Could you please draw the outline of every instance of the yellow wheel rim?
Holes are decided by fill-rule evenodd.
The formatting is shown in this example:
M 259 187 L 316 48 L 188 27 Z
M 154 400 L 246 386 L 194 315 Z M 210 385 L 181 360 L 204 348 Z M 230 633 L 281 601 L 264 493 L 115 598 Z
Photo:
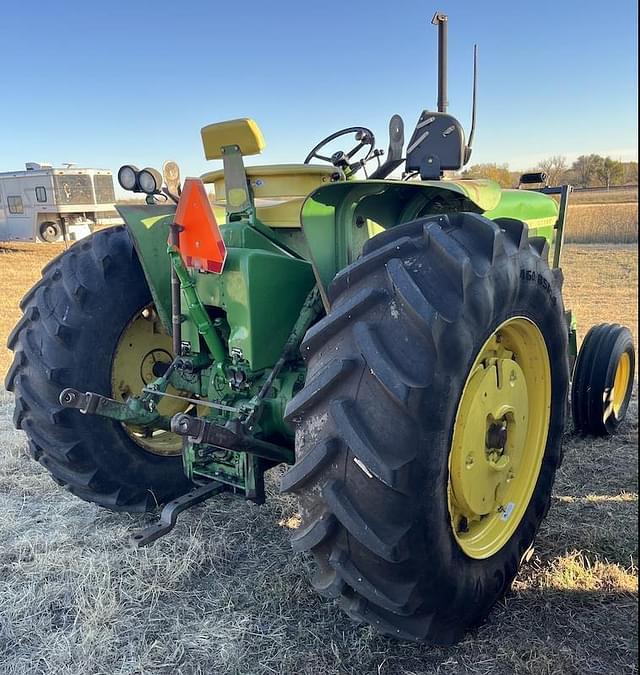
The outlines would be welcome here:
M 616 369 L 612 390 L 612 406 L 615 417 L 619 419 L 619 414 L 625 400 L 631 374 L 631 363 L 628 352 L 624 352 L 619 359 Z
M 162 375 L 172 360 L 172 342 L 158 318 L 152 304 L 135 315 L 123 331 L 113 356 L 111 373 L 112 395 L 116 400 L 125 400 L 132 395 L 140 395 L 142 388 Z M 181 453 L 182 445 L 180 437 L 167 431 L 151 429 L 123 423 L 124 430 L 141 447 L 150 452 L 161 455 L 177 455 Z M 188 408 L 183 402 L 165 398 L 158 405 L 158 410 L 161 415 L 171 416 Z M 179 394 L 175 389 L 169 387 L 166 393 Z
M 551 372 L 548 352 L 542 333 L 532 321 L 524 317 L 514 317 L 502 323 L 484 344 L 474 362 L 465 383 L 455 419 L 449 462 L 448 503 L 452 529 L 457 542 L 468 557 L 484 559 L 496 554 L 513 535 L 527 508 L 536 484 L 545 452 L 551 410 Z

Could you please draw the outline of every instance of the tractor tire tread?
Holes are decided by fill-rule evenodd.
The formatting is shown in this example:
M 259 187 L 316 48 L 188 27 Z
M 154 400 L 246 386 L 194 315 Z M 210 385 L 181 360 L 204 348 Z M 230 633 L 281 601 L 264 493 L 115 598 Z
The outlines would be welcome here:
M 48 469 L 54 481 L 81 498 L 116 511 L 144 512 L 183 493 L 190 485 L 182 471 L 180 458 L 154 456 L 138 447 L 126 434 L 119 423 L 98 417 L 88 416 L 62 407 L 58 400 L 59 391 L 66 386 L 76 386 L 83 391 L 91 389 L 78 384 L 96 369 L 85 365 L 82 360 L 93 355 L 78 350 L 78 345 L 84 345 L 84 350 L 93 348 L 84 336 L 88 327 L 101 325 L 109 297 L 120 292 L 138 297 L 142 306 L 152 300 L 129 234 L 124 226 L 103 229 L 77 243 L 43 267 L 41 280 L 25 294 L 20 304 L 23 314 L 8 338 L 8 346 L 16 354 L 5 378 L 5 387 L 15 395 L 14 425 L 27 433 L 29 454 Z M 116 447 L 123 461 L 109 461 L 109 451 Z
M 567 335 L 558 278 L 546 266 L 546 240 L 530 238 L 526 224 L 506 218 L 493 222 L 475 214 L 459 213 L 426 217 L 389 229 L 364 243 L 362 257 L 337 275 L 329 290 L 332 305 L 326 317 L 312 327 L 303 341 L 302 352 L 308 365 L 307 382 L 287 409 L 288 417 L 296 426 L 296 464 L 284 475 L 281 490 L 298 493 L 302 522 L 299 534 L 294 535 L 294 550 L 311 552 L 319 569 L 312 586 L 325 596 L 336 598 L 349 616 L 395 638 L 449 645 L 482 620 L 511 584 L 521 558 L 535 536 L 560 459 L 565 406 L 568 382 Z M 423 438 L 443 443 L 441 425 L 429 416 L 421 416 L 421 401 L 428 400 L 437 414 L 450 419 L 456 404 L 451 392 L 462 386 L 455 364 L 493 324 L 506 305 L 522 303 L 547 304 L 547 328 L 552 334 L 558 384 L 549 434 L 553 438 L 540 478 L 544 487 L 506 553 L 468 589 L 467 603 L 457 585 L 434 559 L 434 547 L 451 545 L 443 541 L 425 541 L 420 533 L 422 516 L 418 516 L 420 495 L 436 489 L 442 475 L 430 476 L 423 453 L 430 447 Z M 543 294 L 539 284 L 522 284 L 520 277 L 522 267 L 536 270 L 548 280 L 553 298 Z M 425 568 L 441 570 L 442 580 L 426 578 Z

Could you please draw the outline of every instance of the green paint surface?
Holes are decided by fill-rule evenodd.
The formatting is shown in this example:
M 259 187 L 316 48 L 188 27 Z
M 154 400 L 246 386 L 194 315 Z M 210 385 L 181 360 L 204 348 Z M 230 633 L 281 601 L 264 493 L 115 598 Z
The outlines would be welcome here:
M 167 252 L 167 242 L 169 235 L 169 229 L 175 214 L 176 206 L 172 204 L 150 205 L 117 205 L 116 209 L 126 224 L 132 239 L 150 289 L 159 317 L 168 334 L 172 335 L 171 314 L 171 306 L 170 273 L 171 265 Z
M 388 181 L 352 181 L 326 185 L 311 193 L 303 205 L 301 216 L 303 228 L 313 260 L 326 287 L 338 272 L 358 257 L 367 238 L 381 231 L 424 216 L 463 211 L 481 213 L 491 219 L 507 217 L 523 220 L 529 224 L 532 234 L 545 237 L 551 242 L 558 211 L 557 203 L 547 195 L 525 190 L 502 190 L 494 181 L 440 181 L 404 182 Z
M 222 224 L 220 228 L 228 250 L 223 274 L 200 273 L 189 269 L 200 299 L 205 306 L 220 308 L 225 312 L 230 331 L 227 350 L 238 349 L 253 371 L 268 367 L 275 363 L 298 316 L 301 307 L 314 282 L 313 272 L 310 263 L 289 253 L 283 247 L 244 221 Z M 119 213 L 125 221 L 131 234 L 161 320 L 167 331 L 171 334 L 170 277 L 170 265 L 167 249 L 169 228 L 175 213 L 175 205 L 118 206 Z M 200 352 L 198 331 L 183 299 L 183 339 L 191 342 L 194 352 Z
M 490 219 L 505 218 L 512 218 L 524 221 L 529 227 L 530 236 L 544 236 L 551 246 L 554 228 L 558 216 L 559 210 L 557 202 L 548 196 L 537 192 L 524 190 L 503 190 L 499 201 L 495 208 L 483 214 Z
M 197 293 L 205 305 L 221 308 L 225 311 L 230 330 L 228 342 L 229 351 L 239 350 L 242 359 L 248 362 L 251 370 L 259 370 L 273 365 L 278 358 L 295 322 L 306 297 L 314 283 L 312 268 L 308 262 L 266 250 L 229 247 L 223 275 L 196 274 L 195 279 Z

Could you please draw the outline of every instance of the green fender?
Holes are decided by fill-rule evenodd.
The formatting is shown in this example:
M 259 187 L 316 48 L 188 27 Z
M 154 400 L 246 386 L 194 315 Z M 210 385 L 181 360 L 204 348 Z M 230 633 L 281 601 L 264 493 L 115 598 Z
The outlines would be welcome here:
M 125 223 L 131 236 L 152 295 L 158 316 L 168 333 L 172 334 L 171 309 L 170 270 L 170 262 L 167 253 L 167 245 L 170 227 L 175 215 L 176 206 L 172 204 L 160 205 L 116 205 L 116 209 Z
M 359 256 L 366 240 L 383 230 L 431 214 L 465 211 L 483 214 L 490 218 L 509 217 L 525 220 L 533 229 L 539 227 L 545 230 L 537 232 L 551 239 L 558 212 L 557 203 L 548 196 L 525 190 L 502 190 L 498 184 L 490 180 L 424 181 L 405 182 L 386 180 L 370 180 L 333 183 L 319 188 L 310 194 L 304 202 L 301 213 L 302 226 L 317 273 L 326 288 L 335 275 Z

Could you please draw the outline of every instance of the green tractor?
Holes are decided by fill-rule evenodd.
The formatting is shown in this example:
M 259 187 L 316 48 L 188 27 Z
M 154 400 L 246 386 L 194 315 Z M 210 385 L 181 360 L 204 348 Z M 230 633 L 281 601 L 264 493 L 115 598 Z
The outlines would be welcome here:
M 446 112 L 446 15 L 436 14 L 440 40 L 438 112 L 423 111 L 405 148 L 402 118 L 392 116 L 387 155 L 376 148 L 374 134 L 364 126 L 344 129 L 319 142 L 300 165 L 245 166 L 244 157 L 259 153 L 265 144 L 256 123 L 248 119 L 221 122 L 201 129 L 206 159 L 222 160 L 223 169 L 181 182 L 176 163 L 166 163 L 163 172 L 126 165 L 118 172 L 121 187 L 146 194 L 146 204 L 118 207 L 126 226 L 101 230 L 71 247 L 44 268 L 41 280 L 22 299 L 23 316 L 8 340 L 15 355 L 5 386 L 15 394 L 15 425 L 26 433 L 31 456 L 47 468 L 54 480 L 79 497 L 115 511 L 144 512 L 165 505 L 158 522 L 132 535 L 134 545 L 147 545 L 171 530 L 180 511 L 225 490 L 262 503 L 265 471 L 288 463 L 280 488 L 298 495 L 302 523 L 292 536 L 293 550 L 312 552 L 317 568 L 312 584 L 319 593 L 337 600 L 352 618 L 398 638 L 448 645 L 481 621 L 510 586 L 548 510 L 570 406 L 579 433 L 613 433 L 625 416 L 632 390 L 636 359 L 629 330 L 616 324 L 592 327 L 577 354 L 575 324 L 563 305 L 560 263 L 569 186 L 546 188 L 544 175 L 523 175 L 527 189 L 504 190 L 489 180 L 447 180 L 443 174 L 462 168 L 472 152 L 459 122 Z M 214 185 L 216 202 L 210 207 L 205 185 Z M 329 150 L 347 139 L 353 147 Z

